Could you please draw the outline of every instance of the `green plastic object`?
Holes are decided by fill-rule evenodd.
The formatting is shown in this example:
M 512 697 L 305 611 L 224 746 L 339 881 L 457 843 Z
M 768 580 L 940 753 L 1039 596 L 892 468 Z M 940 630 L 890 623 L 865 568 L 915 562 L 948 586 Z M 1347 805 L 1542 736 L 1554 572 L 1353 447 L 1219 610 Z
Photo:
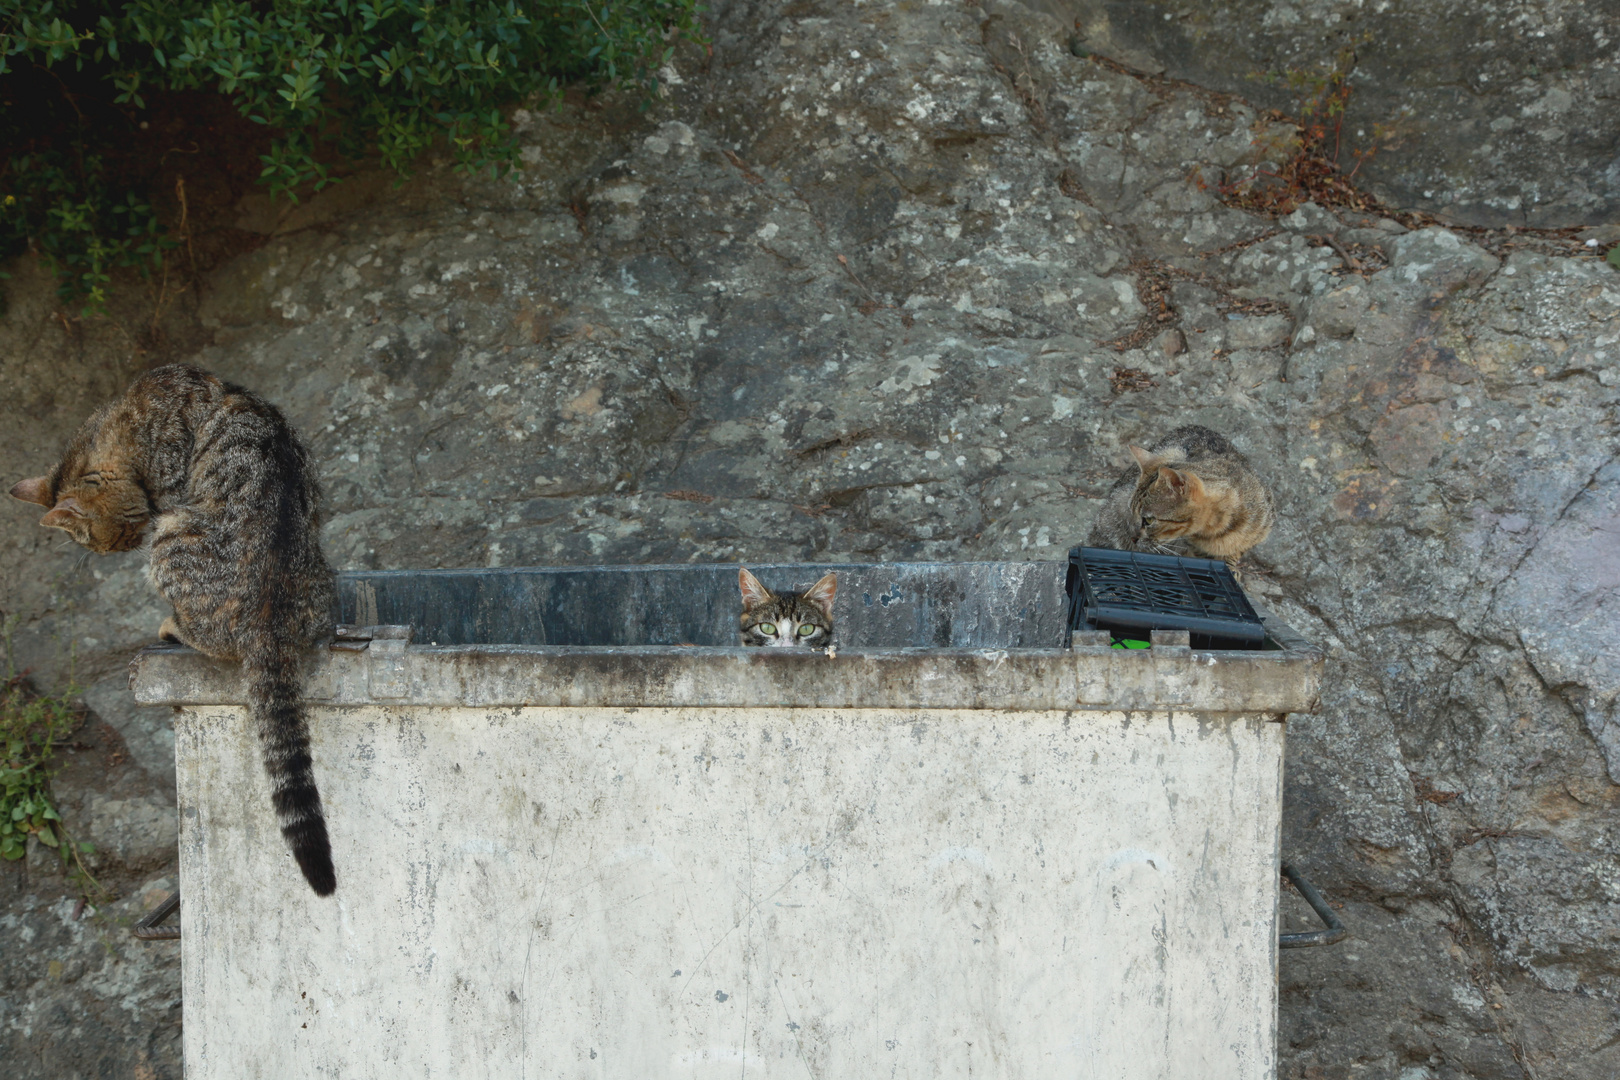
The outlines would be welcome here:
M 1111 648 L 1128 649 L 1147 649 L 1151 648 L 1150 642 L 1136 639 L 1122 638 L 1115 637 L 1112 641 Z

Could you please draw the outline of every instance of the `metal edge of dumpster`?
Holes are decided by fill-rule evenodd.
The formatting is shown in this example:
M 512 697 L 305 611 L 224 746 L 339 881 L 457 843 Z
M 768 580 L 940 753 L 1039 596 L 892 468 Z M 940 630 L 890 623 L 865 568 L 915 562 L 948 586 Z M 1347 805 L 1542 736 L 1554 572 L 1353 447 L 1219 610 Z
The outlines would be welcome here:
M 1315 947 L 1336 944 L 1349 936 L 1349 932 L 1332 908 L 1310 881 L 1303 876 L 1293 864 L 1284 861 L 1281 867 L 1282 873 L 1295 887 L 1325 924 L 1325 929 L 1313 931 L 1280 934 L 1278 943 L 1280 948 L 1296 948 Z
M 162 926 L 165 921 L 178 911 L 180 904 L 180 893 L 176 891 L 166 898 L 132 927 L 131 932 L 136 938 L 143 940 L 178 940 L 182 936 L 179 926 Z
M 1348 936 L 1348 930 L 1313 885 L 1292 864 L 1284 862 L 1281 873 L 1292 883 L 1324 922 L 1326 929 L 1315 931 L 1280 934 L 1279 948 L 1299 948 L 1324 946 L 1338 943 Z M 132 927 L 132 935 L 141 940 L 178 940 L 182 936 L 179 927 L 162 926 L 180 907 L 180 894 L 176 890 Z

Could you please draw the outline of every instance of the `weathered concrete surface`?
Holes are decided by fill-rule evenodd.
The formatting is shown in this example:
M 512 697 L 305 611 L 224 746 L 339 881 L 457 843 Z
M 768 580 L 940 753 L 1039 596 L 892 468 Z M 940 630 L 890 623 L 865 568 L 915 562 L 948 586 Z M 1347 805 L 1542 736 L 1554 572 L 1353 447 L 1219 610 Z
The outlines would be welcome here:
M 107 892 L 90 887 L 89 903 L 80 903 L 83 880 L 69 881 L 55 852 L 36 844 L 24 860 L 0 867 L 0 1071 L 8 1078 L 179 1080 L 181 1047 L 180 952 L 177 942 L 140 942 L 131 937 L 128 928 L 174 888 L 177 826 L 172 785 L 165 789 L 133 762 L 117 731 L 93 718 L 72 735 L 54 783 L 60 809 L 71 824 L 75 840 L 95 843 L 96 851 L 83 857 L 85 865 Z
M 240 708 L 187 709 L 177 725 L 183 861 L 187 1076 L 231 1080 L 323 1074 L 363 1079 L 410 1075 L 650 1078 L 655 1076 L 1156 1077 L 1268 1080 L 1275 1070 L 1276 845 L 1284 726 L 1258 714 L 1201 722 L 1185 714 L 915 710 L 369 708 L 317 709 L 315 746 L 340 884 L 330 901 L 310 894 L 272 829 L 256 741 Z
M 1361 171 L 1370 189 L 1397 206 L 1427 210 L 1464 224 L 1561 226 L 1601 224 L 1620 215 L 1620 55 L 1620 8 L 1608 0 L 1538 3 L 1515 0 L 1428 0 L 1370 3 L 1365 0 L 1168 0 L 1036 0 L 1036 4 L 1075 28 L 1082 47 L 1294 113 L 1304 92 L 1289 90 L 1283 73 L 1319 74 L 1339 61 L 1340 50 L 1353 49 L 1352 93 L 1342 129 L 1345 167 L 1355 164 L 1351 151 L 1377 149 Z
M 79 910 L 72 896 L 42 896 L 34 892 L 9 902 L 0 922 L 4 942 L 6 986 L 2 1038 L 7 1048 L 5 1071 L 8 1077 L 91 1078 L 131 1077 L 178 1080 L 181 1043 L 180 952 L 177 942 L 146 943 L 132 939 L 127 929 L 174 888 L 174 877 L 153 878 L 151 886 L 105 908 L 91 905 Z
M 333 650 L 312 666 L 306 693 L 311 701 L 343 705 L 372 701 L 407 702 L 429 706 L 492 706 L 823 707 L 836 708 L 913 707 L 967 709 L 1174 708 L 1198 712 L 1311 712 L 1318 706 L 1322 656 L 1314 650 L 1195 653 L 1185 645 L 1128 651 L 1102 644 L 1071 649 L 839 649 L 830 657 L 814 649 L 779 654 L 742 647 L 413 646 L 375 641 L 361 653 Z M 243 700 L 241 669 L 177 646 L 149 649 L 139 660 L 133 690 L 140 703 L 177 705 L 233 703 Z
M 1607 1080 L 1620 1071 L 1612 730 L 1617 614 L 1611 525 L 1620 369 L 1620 278 L 1597 260 L 1549 256 L 1532 237 L 1421 231 L 1310 207 L 1278 223 L 1225 208 L 1186 177 L 1249 166 L 1276 137 L 1248 106 L 1124 76 L 1067 51 L 1068 26 L 1019 6 L 719 4 L 713 58 L 680 56 L 681 86 L 648 117 L 617 106 L 534 117 L 524 133 L 529 167 L 516 186 L 460 182 L 436 170 L 372 206 L 316 213 L 225 268 L 161 322 L 170 342 L 212 341 L 177 351 L 269 393 L 311 437 L 331 495 L 330 554 L 357 569 L 552 563 L 1054 558 L 1085 529 L 1129 442 L 1192 421 L 1229 433 L 1276 485 L 1284 517 L 1246 582 L 1264 604 L 1329 651 L 1321 713 L 1291 730 L 1284 850 L 1347 910 L 1356 946 L 1283 955 L 1281 1076 L 1296 1080 L 1562 1077 Z M 161 618 L 135 558 L 83 561 L 19 507 L 0 520 L 2 606 L 20 615 L 18 661 L 49 677 L 75 649 L 81 682 L 115 680 Z M 20 472 L 45 468 L 73 426 L 155 355 L 130 352 L 153 312 L 66 327 L 52 315 L 48 289 L 22 264 L 0 344 L 0 456 Z M 1360 276 L 1311 238 L 1328 232 L 1380 267 Z M 1162 305 L 1131 265 L 1142 259 L 1176 267 Z M 39 975 L 35 993 L 64 1004 L 81 1000 Z M 1572 162 L 1568 175 L 1597 186 L 1603 170 Z M 1100 344 L 1143 329 L 1124 353 Z

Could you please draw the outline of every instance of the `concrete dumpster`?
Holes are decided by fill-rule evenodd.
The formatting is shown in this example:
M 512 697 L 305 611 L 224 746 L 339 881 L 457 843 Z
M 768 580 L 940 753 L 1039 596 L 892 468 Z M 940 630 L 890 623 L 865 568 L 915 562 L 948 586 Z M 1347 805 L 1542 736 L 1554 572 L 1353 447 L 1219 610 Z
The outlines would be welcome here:
M 838 565 L 837 653 L 735 647 L 736 568 L 703 566 L 355 573 L 341 580 L 341 621 L 368 626 L 318 659 L 308 683 L 316 774 L 326 806 L 339 885 L 334 898 L 315 898 L 282 847 L 236 670 L 176 646 L 144 653 L 132 681 L 141 703 L 176 705 L 185 1057 L 189 1079 L 469 1077 L 515 1078 L 922 1077 L 1269 1080 L 1275 1071 L 1278 833 L 1286 714 L 1315 708 L 1321 656 L 1273 620 L 1263 650 L 1196 652 L 1161 633 L 1150 650 L 1119 650 L 1067 630 L 1063 563 Z M 755 566 L 767 586 L 806 586 L 829 566 Z

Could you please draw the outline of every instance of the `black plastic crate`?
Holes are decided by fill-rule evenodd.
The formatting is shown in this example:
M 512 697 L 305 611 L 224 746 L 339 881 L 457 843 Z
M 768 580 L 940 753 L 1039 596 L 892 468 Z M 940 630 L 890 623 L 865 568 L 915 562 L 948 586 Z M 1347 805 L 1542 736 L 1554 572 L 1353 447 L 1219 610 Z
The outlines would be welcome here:
M 1261 649 L 1266 638 L 1263 624 L 1224 561 L 1082 547 L 1070 550 L 1067 583 L 1070 606 L 1070 629 L 1106 629 L 1122 637 L 1146 637 L 1151 630 L 1188 630 L 1194 648 Z

